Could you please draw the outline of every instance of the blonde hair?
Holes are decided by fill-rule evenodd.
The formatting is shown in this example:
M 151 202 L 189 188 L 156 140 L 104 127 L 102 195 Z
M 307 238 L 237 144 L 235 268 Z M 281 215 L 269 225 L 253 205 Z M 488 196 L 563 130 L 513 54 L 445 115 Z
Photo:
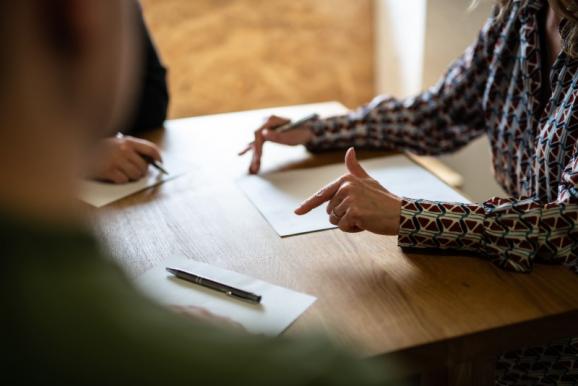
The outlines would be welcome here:
M 548 0 L 549 4 L 558 12 L 560 13 L 565 22 L 562 32 L 563 40 L 563 48 L 566 54 L 572 58 L 577 59 L 578 57 L 578 2 L 574 0 Z M 495 0 L 496 3 L 500 11 L 497 18 L 504 17 L 507 9 L 511 4 L 513 0 Z M 478 4 L 480 0 L 473 0 L 472 7 L 474 7 Z
M 557 11 L 561 13 L 566 22 L 563 29 L 562 33 L 564 40 L 564 50 L 571 58 L 578 58 L 578 4 L 573 0 L 549 0 L 551 4 Z

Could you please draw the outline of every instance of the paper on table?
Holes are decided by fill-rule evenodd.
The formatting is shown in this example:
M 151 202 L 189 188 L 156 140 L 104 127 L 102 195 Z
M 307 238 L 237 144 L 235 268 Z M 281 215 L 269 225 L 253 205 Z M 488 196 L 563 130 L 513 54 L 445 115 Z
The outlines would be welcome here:
M 148 175 L 141 180 L 125 184 L 115 185 L 115 184 L 93 181 L 83 181 L 81 187 L 79 198 L 90 205 L 99 208 L 141 191 L 158 185 L 181 176 L 186 172 L 186 166 L 182 161 L 166 155 L 163 159 L 163 165 L 170 175 L 165 175 L 153 167 L 149 165 Z
M 300 203 L 322 187 L 346 173 L 345 166 L 341 164 L 337 164 L 315 168 L 274 173 L 257 176 L 245 176 L 238 180 L 238 184 L 248 197 L 278 234 L 282 237 L 335 228 L 328 220 L 324 205 L 303 216 L 294 215 L 294 211 Z M 469 202 L 465 198 L 425 169 L 419 166 L 403 155 L 378 158 L 361 163 L 369 174 L 394 194 L 402 197 L 427 199 L 439 201 L 458 202 Z
M 163 265 L 149 270 L 137 279 L 136 283 L 147 295 L 163 304 L 181 306 L 195 306 L 206 310 L 218 316 L 230 319 L 242 325 L 248 332 L 273 336 L 279 335 L 297 319 L 317 298 L 281 287 L 234 272 L 184 258 L 168 259 Z M 215 291 L 179 279 L 166 272 L 165 267 L 181 269 L 215 281 L 258 294 L 262 296 L 261 304 L 253 304 L 235 299 Z

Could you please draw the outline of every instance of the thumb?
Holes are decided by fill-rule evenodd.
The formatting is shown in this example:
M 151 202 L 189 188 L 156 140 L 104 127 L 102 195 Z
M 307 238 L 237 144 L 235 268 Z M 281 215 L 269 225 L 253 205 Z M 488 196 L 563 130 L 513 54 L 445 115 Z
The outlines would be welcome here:
M 348 170 L 353 176 L 361 178 L 366 178 L 370 176 L 363 168 L 359 163 L 357 159 L 355 149 L 352 147 L 348 149 L 345 158 L 345 163 Z

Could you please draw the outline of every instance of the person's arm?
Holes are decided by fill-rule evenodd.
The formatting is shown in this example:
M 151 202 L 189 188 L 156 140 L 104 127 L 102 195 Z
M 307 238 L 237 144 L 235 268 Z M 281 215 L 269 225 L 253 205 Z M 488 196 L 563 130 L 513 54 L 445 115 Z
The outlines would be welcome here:
M 10 353 L 5 364 L 15 370 L 5 377 L 8 383 L 9 375 L 24 376 L 30 384 L 118 385 L 252 385 L 256 386 L 339 385 L 385 385 L 383 368 L 368 360 L 364 361 L 333 347 L 321 339 L 308 337 L 299 339 L 269 338 L 210 326 L 171 312 L 140 295 L 117 269 L 96 253 L 94 241 L 83 236 L 72 243 L 69 237 L 34 235 L 27 232 L 20 240 L 14 236 L 10 243 L 17 243 L 18 248 L 8 248 L 10 259 L 3 269 L 6 279 L 0 285 L 10 295 L 3 304 L 6 317 L 2 320 L 2 326 L 11 325 L 0 352 Z M 15 234 L 15 226 L 10 226 L 10 233 Z M 25 371 L 31 364 L 33 372 Z
M 294 130 L 282 133 L 273 130 L 291 120 L 273 115 L 254 132 L 254 141 L 238 154 L 243 155 L 252 149 L 252 157 L 249 172 L 254 175 L 260 170 L 264 144 L 268 141 L 290 146 L 305 145 L 309 151 L 316 152 L 325 150 L 342 149 L 349 147 L 404 151 L 433 155 L 450 152 L 458 149 L 485 132 L 485 107 L 488 96 L 484 92 L 490 71 L 489 67 L 503 24 L 502 20 L 492 15 L 482 29 L 477 40 L 449 69 L 436 86 L 416 97 L 403 100 L 385 97 L 377 97 L 368 105 L 350 114 L 328 118 L 305 124 Z
M 478 252 L 487 257 L 503 268 L 520 272 L 527 272 L 531 270 L 535 261 L 563 264 L 571 266 L 578 272 L 578 148 L 563 173 L 557 201 L 545 204 L 539 203 L 531 199 L 521 200 L 494 198 L 481 205 L 438 202 L 408 199 L 402 199 L 400 227 L 398 240 L 401 247 L 452 249 Z
M 169 96 L 166 79 L 166 70 L 161 63 L 146 26 L 139 3 L 134 1 L 139 16 L 138 23 L 143 46 L 143 57 L 141 61 L 143 65 L 141 78 L 134 111 L 121 131 L 124 134 L 138 135 L 146 131 L 161 128 L 166 120 L 169 101 Z M 86 174 L 88 178 L 119 184 L 136 181 L 144 177 L 148 170 L 148 164 L 142 156 L 149 157 L 157 161 L 162 161 L 159 148 L 152 142 L 127 135 L 120 137 L 103 138 L 95 147 L 89 158 Z
M 499 23 L 492 17 L 487 22 L 480 33 L 476 42 L 468 48 L 464 55 L 454 62 L 439 82 L 429 90 L 416 97 L 403 100 L 380 96 L 368 105 L 350 114 L 321 120 L 312 125 L 313 138 L 307 147 L 311 151 L 316 151 L 351 147 L 409 151 L 420 154 L 437 154 L 450 152 L 458 149 L 485 132 L 484 111 L 485 98 L 484 91 L 489 72 L 488 67 L 493 46 L 498 36 Z
M 438 202 L 416 199 L 401 198 L 391 193 L 371 177 L 358 162 L 353 147 L 347 152 L 345 162 L 349 173 L 324 187 L 301 204 L 294 213 L 304 215 L 326 202 L 329 221 L 345 232 L 369 231 L 378 234 L 398 236 L 398 242 L 401 247 L 448 249 L 477 252 L 490 259 L 503 268 L 520 272 L 530 272 L 535 261 L 569 265 L 578 272 L 578 143 L 575 148 L 573 157 L 564 170 L 558 190 L 559 194 L 555 202 L 541 203 L 531 199 L 521 200 L 494 198 L 481 205 L 460 203 Z
M 169 103 L 169 95 L 167 83 L 167 71 L 160 59 L 144 20 L 140 6 L 138 6 L 139 18 L 139 30 L 142 37 L 143 51 L 143 65 L 139 97 L 137 103 L 136 107 L 128 124 L 122 132 L 126 134 L 136 134 L 153 129 L 161 128 L 166 120 Z

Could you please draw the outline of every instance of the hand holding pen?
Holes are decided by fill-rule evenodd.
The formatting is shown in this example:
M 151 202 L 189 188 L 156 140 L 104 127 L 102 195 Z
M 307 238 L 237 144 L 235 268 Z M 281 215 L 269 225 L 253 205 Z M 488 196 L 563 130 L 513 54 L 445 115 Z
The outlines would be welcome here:
M 264 142 L 268 141 L 290 146 L 304 145 L 311 141 L 313 135 L 309 125 L 320 118 L 317 114 L 312 114 L 292 123 L 289 119 L 276 116 L 269 117 L 262 126 L 254 132 L 255 140 L 239 153 L 240 157 L 253 149 L 253 155 L 249 170 L 250 174 L 257 174 L 260 168 Z
M 163 174 L 168 175 L 168 171 L 162 166 L 162 159 L 160 154 L 160 150 L 155 146 L 157 145 L 152 144 L 153 145 L 152 149 L 156 151 L 150 151 L 144 151 L 136 149 L 142 159 Z M 121 132 L 117 132 L 116 138 L 123 139 L 137 140 L 136 138 L 128 137 L 124 136 Z M 147 144 L 151 144 L 151 143 L 146 140 Z
M 118 184 L 122 184 L 139 180 L 147 175 L 150 163 L 155 167 L 163 168 L 160 163 L 162 160 L 159 148 L 155 144 L 145 140 L 119 134 L 117 136 L 100 141 L 94 153 L 92 162 L 89 166 L 89 177 L 96 179 Z

